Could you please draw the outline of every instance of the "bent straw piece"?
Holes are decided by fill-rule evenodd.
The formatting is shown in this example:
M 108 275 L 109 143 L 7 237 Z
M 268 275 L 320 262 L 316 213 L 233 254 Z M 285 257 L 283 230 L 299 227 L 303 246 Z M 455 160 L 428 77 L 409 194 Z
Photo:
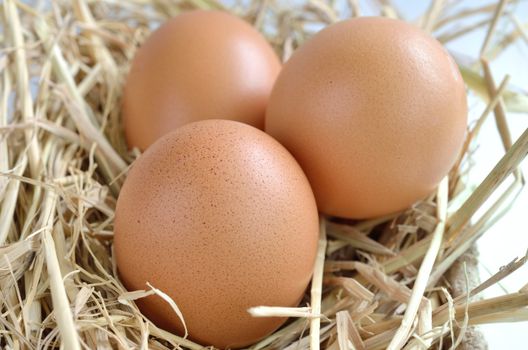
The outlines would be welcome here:
M 327 241 L 326 238 L 326 219 L 321 216 L 320 219 L 320 234 L 319 238 L 316 258 L 312 280 L 311 293 L 311 302 L 312 312 L 315 314 L 321 314 L 321 308 L 322 286 Z M 317 350 L 320 348 L 320 318 L 316 317 L 311 319 L 310 324 L 310 349 Z
M 154 287 L 148 282 L 147 281 L 147 286 L 150 288 L 153 293 L 154 294 L 160 297 L 166 302 L 169 304 L 172 309 L 176 314 L 181 322 L 184 328 L 184 335 L 183 337 L 184 339 L 188 337 L 188 331 L 187 326 L 182 313 L 178 306 L 177 305 L 171 297 L 162 291 Z
M 448 191 L 448 177 L 444 177 L 438 186 L 437 195 L 437 216 L 438 222 L 432 238 L 430 246 L 425 256 L 418 272 L 406 310 L 400 326 L 389 345 L 387 349 L 392 350 L 401 349 L 410 337 L 410 331 L 413 325 L 425 291 L 430 273 L 442 244 L 445 222 L 447 213 Z
M 30 90 L 29 83 L 28 63 L 23 35 L 18 12 L 13 1 L 14 0 L 6 0 L 4 4 L 4 13 L 6 24 L 10 29 L 12 43 L 15 48 L 15 54 L 16 76 L 17 98 L 20 102 L 22 110 L 22 117 L 24 120 L 33 118 L 33 101 Z M 38 177 L 40 162 L 40 150 L 38 144 L 37 134 L 35 130 L 25 130 L 25 138 L 28 149 L 29 165 L 32 177 Z

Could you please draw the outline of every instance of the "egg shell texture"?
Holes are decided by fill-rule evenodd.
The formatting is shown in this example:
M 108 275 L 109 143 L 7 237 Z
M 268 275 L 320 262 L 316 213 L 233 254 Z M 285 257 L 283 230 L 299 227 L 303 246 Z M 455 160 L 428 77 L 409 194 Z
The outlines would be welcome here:
M 119 195 L 115 220 L 115 255 L 120 277 L 128 290 L 146 289 L 146 281 L 170 295 L 182 311 L 192 339 L 204 345 L 212 344 L 220 348 L 244 346 L 254 342 L 273 331 L 284 322 L 284 318 L 253 318 L 245 311 L 250 307 L 261 305 L 282 306 L 297 306 L 311 277 L 318 238 L 318 215 L 314 197 L 304 173 L 294 159 L 280 144 L 260 130 L 238 122 L 218 120 L 208 120 L 189 124 L 165 136 L 148 149 L 134 164 Z M 177 317 L 160 297 L 152 296 L 137 301 L 141 311 L 162 328 L 182 334 L 183 328 Z
M 454 164 L 462 145 L 466 128 L 467 103 L 464 84 L 456 65 L 445 49 L 433 38 L 405 22 L 385 18 L 365 17 L 341 22 L 324 29 L 298 49 L 284 66 L 272 92 L 266 116 L 266 131 L 282 143 L 300 163 L 313 188 L 320 210 L 326 214 L 350 218 L 367 218 L 388 214 L 404 209 L 431 193 L 442 178 Z
M 281 67 L 279 59 L 263 36 L 250 25 L 237 17 L 221 11 L 189 11 L 181 14 L 169 20 L 150 36 L 137 52 L 126 82 L 123 99 L 123 117 L 126 139 L 129 146 L 144 150 L 162 135 L 178 127 L 190 122 L 206 119 L 229 119 L 243 122 L 263 129 L 265 109 L 272 87 Z

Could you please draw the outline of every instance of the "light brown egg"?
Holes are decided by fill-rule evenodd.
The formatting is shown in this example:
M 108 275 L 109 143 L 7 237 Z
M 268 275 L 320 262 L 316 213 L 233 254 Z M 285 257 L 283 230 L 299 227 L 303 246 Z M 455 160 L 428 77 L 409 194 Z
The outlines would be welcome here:
M 330 215 L 351 218 L 368 218 L 399 211 L 430 194 L 453 165 L 460 151 L 466 128 L 467 103 L 464 84 L 456 64 L 440 43 L 420 30 L 402 21 L 371 17 L 343 21 L 324 29 L 298 49 L 284 66 L 273 89 L 266 114 L 266 131 L 282 143 L 295 157 L 305 172 L 313 188 L 320 211 Z
M 263 36 L 250 25 L 237 17 L 221 11 L 191 11 L 179 15 L 167 22 L 152 34 L 137 52 L 126 82 L 123 99 L 123 117 L 126 139 L 129 147 L 136 147 L 143 150 L 164 134 L 187 123 L 205 119 L 229 119 L 239 121 L 263 129 L 265 109 L 272 87 L 281 66 L 278 58 Z
M 235 348 L 253 343 L 276 329 L 284 322 L 285 318 L 253 318 L 246 312 L 249 307 L 264 305 L 293 307 L 299 303 L 310 280 L 315 258 L 318 235 L 318 214 L 314 196 L 307 180 L 299 165 L 283 146 L 262 131 L 238 122 L 222 120 L 209 120 L 188 124 L 165 136 L 152 145 L 133 165 L 119 196 L 115 219 L 115 256 L 120 277 L 128 290 L 147 289 L 146 281 L 171 296 L 182 311 L 192 339 L 204 345 Z M 162 328 L 182 334 L 182 325 L 167 303 L 156 295 L 136 301 L 142 312 Z

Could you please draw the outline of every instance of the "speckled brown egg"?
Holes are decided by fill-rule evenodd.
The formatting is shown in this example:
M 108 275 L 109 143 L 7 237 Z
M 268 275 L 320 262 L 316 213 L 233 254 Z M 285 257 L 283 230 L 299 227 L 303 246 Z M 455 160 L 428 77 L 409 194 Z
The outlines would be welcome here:
M 266 131 L 281 142 L 297 159 L 311 183 L 320 211 L 330 215 L 351 218 L 369 218 L 399 211 L 430 194 L 454 164 L 462 145 L 466 128 L 467 103 L 464 84 L 456 64 L 441 44 L 424 32 L 404 22 L 387 18 L 367 17 L 343 21 L 324 29 L 298 49 L 284 66 L 273 89 L 266 115 Z
M 179 15 L 168 21 L 152 34 L 138 51 L 134 59 L 125 85 L 122 114 L 128 147 L 136 147 L 143 150 L 164 134 L 187 123 L 205 119 L 228 119 L 243 122 L 262 129 L 264 125 L 265 108 L 274 82 L 280 70 L 280 61 L 264 37 L 249 24 L 235 16 L 221 11 L 191 11 Z
M 213 345 L 220 348 L 235 348 L 253 343 L 276 329 L 284 322 L 285 318 L 252 318 L 247 312 L 247 308 L 260 305 L 293 307 L 298 304 L 310 279 L 315 258 L 318 235 L 318 214 L 314 196 L 301 168 L 285 148 L 264 132 L 243 123 L 223 120 L 208 120 L 188 124 L 166 135 L 151 146 L 134 164 L 119 195 L 115 219 L 115 256 L 120 277 L 128 290 L 147 289 L 146 281 L 171 296 L 182 311 L 191 338 L 204 345 Z M 182 334 L 183 328 L 177 316 L 161 298 L 153 296 L 136 301 L 145 315 L 162 328 Z

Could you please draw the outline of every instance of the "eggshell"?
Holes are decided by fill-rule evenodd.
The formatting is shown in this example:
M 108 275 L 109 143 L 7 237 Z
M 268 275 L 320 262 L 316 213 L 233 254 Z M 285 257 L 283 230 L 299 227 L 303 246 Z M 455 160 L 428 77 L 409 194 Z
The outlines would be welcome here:
M 330 215 L 351 218 L 368 218 L 399 211 L 430 194 L 453 165 L 461 149 L 466 129 L 467 104 L 464 84 L 456 64 L 440 43 L 420 30 L 404 22 L 387 18 L 366 17 L 343 21 L 324 29 L 298 49 L 284 66 L 273 89 L 266 115 L 266 131 L 282 143 L 296 158 L 305 172 L 313 188 L 320 211 Z
M 273 84 L 280 69 L 280 61 L 263 36 L 250 25 L 237 17 L 221 11 L 191 11 L 179 15 L 168 21 L 152 34 L 137 52 L 126 82 L 123 99 L 123 117 L 126 139 L 129 147 L 136 147 L 143 150 L 164 134 L 187 123 L 205 119 L 229 119 L 243 122 L 263 129 L 265 109 Z
M 245 311 L 250 307 L 261 305 L 294 307 L 298 304 L 310 280 L 316 253 L 318 234 L 318 214 L 314 196 L 303 172 L 292 156 L 276 141 L 260 130 L 238 122 L 222 120 L 209 120 L 188 124 L 158 140 L 133 164 L 118 199 L 115 220 L 115 256 L 120 277 L 128 290 L 147 289 L 146 281 L 171 296 L 182 311 L 192 339 L 204 345 L 213 345 L 220 348 L 245 346 L 258 340 L 276 329 L 284 322 L 285 318 L 253 318 Z M 182 324 L 166 303 L 156 295 L 136 301 L 142 312 L 158 325 L 168 330 L 183 334 Z

